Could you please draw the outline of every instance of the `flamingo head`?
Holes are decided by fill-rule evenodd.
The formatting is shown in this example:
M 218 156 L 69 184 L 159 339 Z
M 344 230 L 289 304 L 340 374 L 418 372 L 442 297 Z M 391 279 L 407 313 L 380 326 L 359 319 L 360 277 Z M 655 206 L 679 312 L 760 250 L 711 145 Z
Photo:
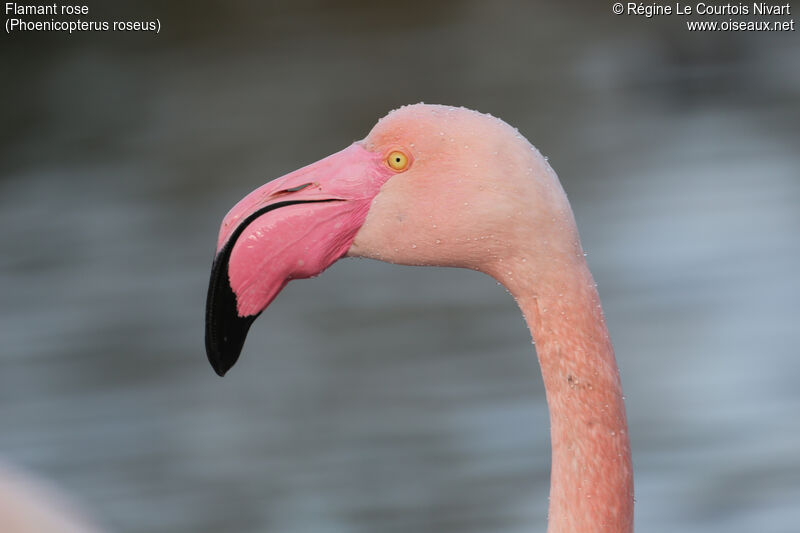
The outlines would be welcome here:
M 562 240 L 547 237 L 566 215 L 571 221 L 571 212 L 555 174 L 541 155 L 524 137 L 500 119 L 462 108 L 420 104 L 397 109 L 379 121 L 366 138 L 337 153 L 261 186 L 237 203 L 223 220 L 213 263 L 206 310 L 206 348 L 210 363 L 221 376 L 237 361 L 250 325 L 290 280 L 316 276 L 344 255 L 377 259 L 398 264 L 453 266 L 480 270 L 499 278 L 498 269 L 520 251 L 516 243 L 526 241 L 529 253 Z M 567 221 L 565 228 L 575 227 Z

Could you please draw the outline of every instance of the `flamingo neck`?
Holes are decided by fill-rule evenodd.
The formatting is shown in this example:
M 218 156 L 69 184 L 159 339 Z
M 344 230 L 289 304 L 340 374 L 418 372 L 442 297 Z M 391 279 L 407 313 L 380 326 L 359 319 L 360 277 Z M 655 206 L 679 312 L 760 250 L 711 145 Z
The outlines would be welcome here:
M 578 243 L 576 252 L 567 253 L 563 260 L 537 265 L 533 258 L 506 261 L 502 269 L 496 269 L 493 275 L 507 287 L 520 306 L 535 343 L 545 386 L 551 426 L 552 462 L 548 533 L 576 533 L 597 532 L 630 533 L 633 529 L 633 488 L 632 463 L 624 403 L 618 369 L 594 282 Z

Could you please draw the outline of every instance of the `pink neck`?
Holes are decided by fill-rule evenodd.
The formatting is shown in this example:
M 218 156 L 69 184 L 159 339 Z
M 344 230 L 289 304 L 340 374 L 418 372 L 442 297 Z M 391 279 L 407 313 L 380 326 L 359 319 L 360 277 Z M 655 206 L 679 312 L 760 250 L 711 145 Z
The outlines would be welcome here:
M 581 252 L 578 257 L 572 257 L 545 272 L 522 259 L 496 270 L 494 276 L 506 286 L 519 303 L 535 343 L 544 381 L 551 423 L 552 465 L 548 533 L 582 533 L 591 532 L 628 533 L 633 530 L 633 484 L 631 456 L 623 397 L 618 369 L 593 279 Z

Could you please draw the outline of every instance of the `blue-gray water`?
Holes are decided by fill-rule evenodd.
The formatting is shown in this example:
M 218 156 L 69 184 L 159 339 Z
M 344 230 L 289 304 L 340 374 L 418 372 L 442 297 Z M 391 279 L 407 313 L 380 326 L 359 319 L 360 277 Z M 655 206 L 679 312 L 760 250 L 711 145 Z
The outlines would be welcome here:
M 637 530 L 651 532 L 794 532 L 800 522 L 800 170 L 800 44 L 796 34 L 730 33 L 688 34 L 677 19 L 615 18 L 604 3 L 462 2 L 394 4 L 305 2 L 288 7 L 223 2 L 90 4 L 97 17 L 162 18 L 161 35 L 3 35 L 0 122 L 0 457 L 54 481 L 113 532 L 525 532 L 545 529 L 549 467 L 549 433 L 543 386 L 528 333 L 512 299 L 489 278 L 470 271 L 400 267 L 365 261 L 343 260 L 317 279 L 291 284 L 255 324 L 239 364 L 221 380 L 205 362 L 202 308 L 220 218 L 233 203 L 257 185 L 363 138 L 376 119 L 400 104 L 422 101 L 469 106 L 507 119 L 549 156 L 570 197 L 601 294 L 625 385 L 635 466 Z

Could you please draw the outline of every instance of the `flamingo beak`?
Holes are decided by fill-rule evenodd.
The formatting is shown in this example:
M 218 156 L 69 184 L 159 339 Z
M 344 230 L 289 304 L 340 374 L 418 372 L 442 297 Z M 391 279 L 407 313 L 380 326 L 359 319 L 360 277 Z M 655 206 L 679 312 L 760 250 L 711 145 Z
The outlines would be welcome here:
M 216 255 L 213 261 L 206 305 L 206 327 L 205 340 L 208 359 L 218 375 L 223 376 L 238 359 L 251 324 L 290 280 L 316 276 L 346 254 L 365 219 L 371 203 L 381 186 L 392 174 L 380 155 L 367 150 L 358 142 L 349 147 L 317 162 L 263 185 L 238 202 L 224 218 L 219 235 Z

